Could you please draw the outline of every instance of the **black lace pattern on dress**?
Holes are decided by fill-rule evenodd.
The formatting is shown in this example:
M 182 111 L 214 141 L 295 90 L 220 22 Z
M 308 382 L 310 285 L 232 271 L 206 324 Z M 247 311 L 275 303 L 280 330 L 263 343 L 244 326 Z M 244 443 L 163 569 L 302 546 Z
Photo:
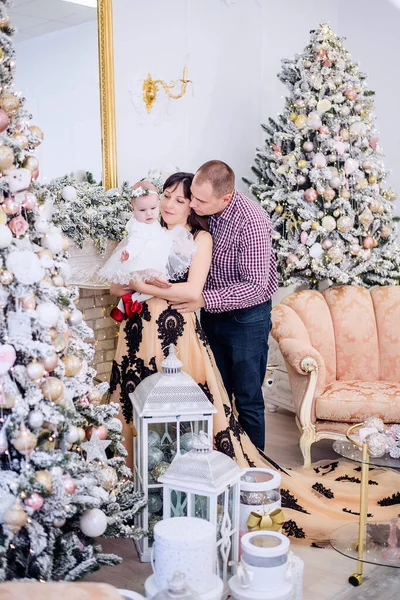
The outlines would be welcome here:
M 128 356 L 131 363 L 133 363 L 142 341 L 143 319 L 147 321 L 151 320 L 150 312 L 148 308 L 147 303 L 143 303 L 142 313 L 135 313 L 132 318 L 127 320 L 124 331 L 127 347 Z
M 378 501 L 377 504 L 381 506 L 389 506 L 393 505 L 400 504 L 400 492 L 397 492 L 392 494 L 392 496 L 384 498 Z
M 317 493 L 322 495 L 328 499 L 332 499 L 334 498 L 334 494 L 331 489 L 324 487 L 321 483 L 317 482 L 313 485 L 312 484 L 312 489 L 316 491 Z
M 230 432 L 227 428 L 215 434 L 215 444 L 216 450 L 220 451 L 228 456 L 233 459 L 235 458 L 235 454 L 234 449 L 231 438 Z
M 132 403 L 129 396 L 141 382 L 145 378 L 157 372 L 156 362 L 154 356 L 149 362 L 149 366 L 146 366 L 144 362 L 141 358 L 136 358 L 130 366 L 128 357 L 124 356 L 121 362 L 121 379 L 120 383 L 121 387 L 120 400 L 124 417 L 127 423 L 131 423 L 133 420 L 133 410 Z
M 158 337 L 162 342 L 164 355 L 168 355 L 168 348 L 170 344 L 176 345 L 178 338 L 182 336 L 184 332 L 185 320 L 183 315 L 169 307 L 162 312 L 156 322 L 158 329 Z
M 343 481 L 355 483 L 360 484 L 361 482 L 362 481 L 358 478 L 349 476 L 350 475 L 346 475 L 335 478 L 335 481 Z M 370 485 L 378 485 L 378 482 L 377 482 L 373 480 L 369 480 L 368 483 Z
M 290 519 L 291 520 L 286 521 L 283 526 L 282 528 L 288 537 L 294 537 L 300 539 L 305 539 L 306 536 L 304 530 L 296 524 L 296 522 Z
M 203 344 L 203 345 L 207 350 L 208 352 L 209 347 L 208 340 L 206 335 L 204 331 L 196 314 L 195 315 L 195 330 L 198 337 Z
M 282 508 L 289 508 L 296 511 L 306 514 L 311 514 L 299 504 L 298 505 L 298 500 L 286 489 L 280 489 L 282 504 Z
M 208 400 L 209 400 L 211 404 L 214 404 L 214 398 L 208 386 L 207 382 L 203 383 L 205 384 L 198 383 L 198 385 L 203 392 L 206 396 Z

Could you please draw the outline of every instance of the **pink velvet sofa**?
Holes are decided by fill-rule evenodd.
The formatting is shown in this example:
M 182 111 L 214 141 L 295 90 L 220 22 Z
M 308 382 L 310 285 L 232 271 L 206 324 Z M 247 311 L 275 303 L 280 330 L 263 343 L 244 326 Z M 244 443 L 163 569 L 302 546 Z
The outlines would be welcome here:
M 379 416 L 387 423 L 400 423 L 400 286 L 377 287 L 371 290 L 356 286 L 341 286 L 328 289 L 322 293 L 311 290 L 305 290 L 287 296 L 272 311 L 272 335 L 277 341 L 286 363 L 296 410 L 296 420 L 301 433 L 299 442 L 306 467 L 311 463 L 311 444 L 323 438 L 335 439 L 343 437 L 350 424 L 360 422 L 369 416 Z

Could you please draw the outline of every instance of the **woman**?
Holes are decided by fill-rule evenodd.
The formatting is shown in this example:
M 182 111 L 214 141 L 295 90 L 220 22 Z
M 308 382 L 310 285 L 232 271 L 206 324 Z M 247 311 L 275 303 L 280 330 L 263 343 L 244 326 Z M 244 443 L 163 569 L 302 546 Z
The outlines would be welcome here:
M 129 395 L 145 377 L 159 370 L 167 346 L 172 343 L 176 346 L 185 371 L 202 387 L 219 412 L 214 415 L 214 447 L 234 458 L 241 467 L 252 466 L 265 467 L 266 463 L 238 423 L 225 390 L 206 339 L 195 314 L 182 315 L 170 308 L 169 301 L 186 301 L 199 296 L 203 288 L 211 262 L 212 240 L 207 230 L 207 222 L 189 208 L 192 174 L 176 173 L 166 180 L 161 201 L 161 212 L 163 224 L 170 229 L 178 225 L 188 228 L 194 236 L 197 249 L 186 277 L 166 290 L 153 285 L 135 283 L 131 288 L 154 297 L 143 304 L 143 311 L 121 324 L 119 341 L 111 378 L 112 401 L 121 401 L 122 407 L 125 444 L 129 454 L 128 464 L 132 467 L 132 406 Z M 344 461 L 324 462 L 300 471 L 282 471 L 282 499 L 286 520 L 284 531 L 289 535 L 317 545 L 326 543 L 330 532 L 337 527 L 356 520 L 359 498 L 359 478 L 358 465 Z M 386 521 L 398 512 L 393 504 L 400 504 L 400 495 L 392 501 L 387 497 L 396 491 L 395 484 L 384 470 L 377 470 L 373 478 L 377 485 L 370 486 L 370 509 L 376 520 Z M 126 288 L 113 283 L 110 294 L 119 296 L 127 292 Z
M 132 406 L 129 395 L 143 378 L 157 371 L 169 344 L 173 343 L 178 348 L 178 355 L 183 364 L 183 368 L 203 389 L 219 411 L 214 417 L 214 430 L 215 448 L 234 458 L 241 467 L 253 466 L 258 458 L 258 453 L 236 420 L 206 339 L 195 314 L 183 315 L 172 309 L 168 301 L 187 301 L 200 295 L 205 283 L 211 262 L 212 239 L 207 230 L 207 219 L 197 216 L 190 208 L 190 190 L 193 174 L 177 172 L 166 180 L 160 206 L 163 225 L 169 228 L 180 226 L 186 227 L 193 234 L 197 248 L 187 275 L 167 289 L 143 283 L 131 282 L 131 289 L 154 297 L 144 303 L 142 312 L 122 324 L 111 379 L 112 400 L 121 401 L 123 415 L 125 419 L 124 428 L 125 443 L 129 456 L 127 463 L 132 469 Z M 112 295 L 120 296 L 129 290 L 113 283 L 110 289 Z

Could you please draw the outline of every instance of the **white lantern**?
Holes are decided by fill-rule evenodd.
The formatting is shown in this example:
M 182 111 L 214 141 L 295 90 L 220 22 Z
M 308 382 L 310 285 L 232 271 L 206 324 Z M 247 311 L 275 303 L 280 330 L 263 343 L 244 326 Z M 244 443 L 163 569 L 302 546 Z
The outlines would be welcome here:
M 136 526 L 152 531 L 156 522 L 162 519 L 162 484 L 158 479 L 168 466 L 176 454 L 181 452 L 181 445 L 189 449 L 190 441 L 200 430 L 204 430 L 212 437 L 212 415 L 217 412 L 203 391 L 190 376 L 182 371 L 182 362 L 175 356 L 174 345 L 170 345 L 168 357 L 161 362 L 162 372 L 156 373 L 144 379 L 130 396 L 134 411 L 134 424 L 137 434 L 134 440 L 134 474 L 135 490 L 144 494 L 148 502 L 141 513 L 136 516 Z M 150 562 L 152 540 L 150 535 L 135 542 L 142 562 Z
M 193 449 L 184 455 L 177 455 L 168 469 L 159 479 L 164 485 L 164 518 L 185 516 L 202 518 L 214 524 L 216 528 L 217 556 L 218 575 L 223 579 L 226 590 L 228 578 L 234 574 L 234 567 L 230 563 L 238 560 L 240 488 L 240 478 L 243 472 L 232 459 L 223 453 L 213 450 L 210 437 L 201 430 L 193 445 Z

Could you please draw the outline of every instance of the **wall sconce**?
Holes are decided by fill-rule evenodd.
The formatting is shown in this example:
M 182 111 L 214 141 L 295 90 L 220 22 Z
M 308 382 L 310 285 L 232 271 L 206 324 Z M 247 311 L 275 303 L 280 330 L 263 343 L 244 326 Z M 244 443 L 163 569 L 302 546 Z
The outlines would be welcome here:
M 191 81 L 187 79 L 187 75 L 188 71 L 186 66 L 183 71 L 183 78 L 176 81 L 172 81 L 169 85 L 162 80 L 154 80 L 149 73 L 147 78 L 143 83 L 143 99 L 148 113 L 150 113 L 155 102 L 159 84 L 161 85 L 170 99 L 179 99 L 185 94 L 187 86 Z M 178 94 L 173 94 L 172 90 L 180 81 L 182 85 L 181 90 Z

